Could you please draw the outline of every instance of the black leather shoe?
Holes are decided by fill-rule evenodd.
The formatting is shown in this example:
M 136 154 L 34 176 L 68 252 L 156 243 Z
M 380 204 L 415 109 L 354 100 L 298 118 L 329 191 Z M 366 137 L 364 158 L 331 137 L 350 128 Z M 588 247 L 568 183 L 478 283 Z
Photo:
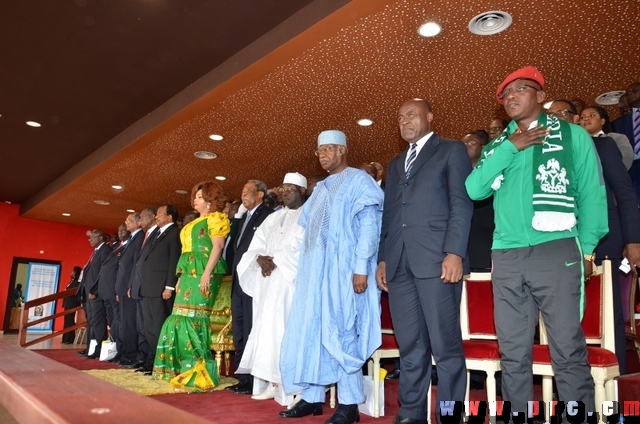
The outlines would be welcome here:
M 400 369 L 396 368 L 394 368 L 391 372 L 387 373 L 385 379 L 399 379 L 400 373 Z
M 284 410 L 279 412 L 279 416 L 286 418 L 296 418 L 303 417 L 309 415 L 313 415 L 315 416 L 323 414 L 323 403 L 311 403 L 304 401 L 306 400 L 301 399 L 290 409 Z
M 98 352 L 99 353 L 95 353 L 91 355 L 87 355 L 86 358 L 91 359 L 99 359 L 100 357 L 100 353 Z
M 85 348 L 84 350 L 78 351 L 77 354 L 83 356 L 87 356 L 88 351 Z
M 152 371 L 150 370 L 151 371 L 147 371 L 142 374 L 145 376 L 150 376 L 152 375 Z
M 252 394 L 253 384 L 251 381 L 245 380 L 234 390 L 235 395 L 236 394 Z
M 145 373 L 153 371 L 151 370 L 153 369 L 149 366 L 143 366 L 135 370 L 135 372 L 140 373 Z
M 420 420 L 404 417 L 399 415 L 397 416 L 396 416 L 393 422 L 393 424 L 426 424 L 427 420 L 426 419 Z
M 243 382 L 244 381 L 240 381 L 239 383 L 226 387 L 225 390 L 230 391 L 234 391 L 241 386 L 242 386 Z
M 324 424 L 351 424 L 356 423 L 360 421 L 360 417 L 357 404 L 347 405 L 339 404 L 334 413 Z

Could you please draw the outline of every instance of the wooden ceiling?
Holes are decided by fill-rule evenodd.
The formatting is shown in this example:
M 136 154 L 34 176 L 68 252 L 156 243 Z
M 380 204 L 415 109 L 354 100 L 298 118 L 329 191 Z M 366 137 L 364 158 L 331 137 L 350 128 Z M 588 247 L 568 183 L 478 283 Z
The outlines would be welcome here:
M 527 64 L 538 67 L 546 78 L 548 98 L 582 98 L 591 104 L 601 93 L 624 89 L 629 83 L 640 80 L 640 45 L 637 41 L 640 1 L 613 0 L 605 5 L 598 1 L 526 0 L 435 0 L 195 1 L 177 2 L 141 0 L 113 3 L 76 0 L 61 13 L 55 6 L 37 6 L 38 17 L 24 17 L 27 7 L 16 1 L 0 6 L 4 44 L 14 39 L 21 48 L 32 46 L 40 57 L 36 69 L 28 51 L 18 52 L 17 46 L 0 46 L 0 77 L 9 95 L 0 95 L 0 136 L 2 140 L 0 199 L 19 203 L 24 217 L 114 229 L 126 216 L 126 210 L 173 203 L 184 213 L 189 207 L 189 196 L 176 193 L 204 180 L 224 175 L 223 185 L 231 197 L 238 197 L 247 179 L 262 179 L 271 187 L 278 185 L 286 172 L 296 171 L 308 175 L 322 173 L 313 152 L 317 134 L 324 129 L 339 128 L 348 135 L 350 164 L 377 161 L 385 164 L 403 148 L 395 118 L 399 105 L 411 97 L 429 98 L 434 107 L 434 129 L 443 136 L 459 138 L 472 129 L 486 128 L 493 117 L 505 116 L 495 100 L 495 88 L 508 73 Z M 510 28 L 494 36 L 478 36 L 468 30 L 469 21 L 480 13 L 497 10 L 508 12 L 514 19 Z M 420 38 L 416 29 L 427 20 L 440 23 L 443 32 L 434 38 Z M 194 151 L 216 152 L 215 160 L 196 159 Z M 22 123 L 28 119 L 41 120 L 44 126 L 33 130 Z M 375 121 L 371 127 L 360 127 L 355 122 L 362 117 Z M 223 134 L 223 141 L 211 141 L 209 134 Z M 118 43 L 105 43 L 108 35 L 118 39 Z M 31 22 L 44 26 L 33 33 Z M 97 205 L 94 200 L 107 200 L 108 206 Z M 618 115 L 616 107 L 608 107 L 614 117 Z M 32 119 L 30 110 L 40 111 Z

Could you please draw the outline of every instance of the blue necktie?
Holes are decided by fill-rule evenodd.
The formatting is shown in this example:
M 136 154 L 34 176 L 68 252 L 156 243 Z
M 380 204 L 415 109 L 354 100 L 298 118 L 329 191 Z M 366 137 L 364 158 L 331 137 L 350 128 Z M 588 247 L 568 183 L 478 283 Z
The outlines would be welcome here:
M 412 142 L 411 147 L 409 153 L 408 159 L 405 166 L 406 178 L 409 178 L 411 170 L 417 156 L 416 152 L 416 148 L 417 144 Z
M 634 151 L 636 155 L 640 153 L 640 109 L 636 108 L 635 110 L 634 108 L 635 116 L 633 129 L 634 139 Z

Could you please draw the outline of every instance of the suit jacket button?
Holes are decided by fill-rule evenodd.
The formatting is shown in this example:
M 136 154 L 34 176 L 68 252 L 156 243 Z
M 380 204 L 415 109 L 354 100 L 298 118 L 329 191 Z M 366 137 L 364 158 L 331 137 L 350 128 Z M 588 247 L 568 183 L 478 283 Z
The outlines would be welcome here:
M 408 226 L 406 224 L 402 224 L 402 228 L 406 228 Z
M 406 201 L 405 203 L 403 200 L 402 205 L 406 205 Z

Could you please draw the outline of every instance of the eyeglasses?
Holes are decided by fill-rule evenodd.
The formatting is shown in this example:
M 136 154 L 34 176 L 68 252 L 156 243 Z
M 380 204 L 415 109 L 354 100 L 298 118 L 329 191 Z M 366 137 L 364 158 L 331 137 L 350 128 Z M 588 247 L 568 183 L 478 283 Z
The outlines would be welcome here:
M 325 145 L 320 147 L 313 153 L 317 156 L 331 152 L 338 146 L 335 145 Z
M 549 111 L 546 112 L 548 116 L 549 115 L 554 116 L 558 118 L 564 118 L 568 115 L 575 115 L 574 113 L 567 109 L 563 109 L 558 111 L 553 112 Z
M 539 91 L 541 91 L 540 90 L 533 86 L 525 84 L 524 84 L 506 89 L 499 95 L 499 99 L 502 100 L 508 96 L 511 92 L 518 94 L 523 92 L 528 88 L 535 89 L 533 90 Z
M 494 127 L 490 127 L 486 130 L 489 132 L 501 132 L 505 129 L 503 127 L 495 126 Z
M 284 185 L 284 184 L 278 188 L 278 192 L 282 194 L 295 191 L 297 190 L 297 187 L 294 185 L 288 185 L 290 184 Z
M 474 145 L 472 144 L 477 144 L 479 143 L 475 140 L 471 139 L 472 140 L 467 140 L 462 142 L 466 145 L 464 146 Z

